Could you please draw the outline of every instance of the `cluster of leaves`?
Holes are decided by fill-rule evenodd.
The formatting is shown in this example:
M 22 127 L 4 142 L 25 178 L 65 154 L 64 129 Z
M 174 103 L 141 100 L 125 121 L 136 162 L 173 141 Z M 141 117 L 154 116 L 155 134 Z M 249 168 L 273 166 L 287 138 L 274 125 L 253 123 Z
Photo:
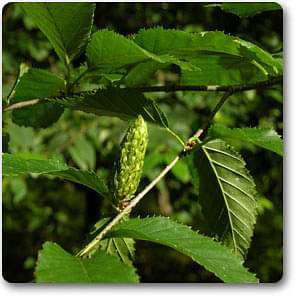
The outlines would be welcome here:
M 20 5 L 28 17 L 45 35 L 49 40 L 62 63 L 63 74 L 57 75 L 48 71 L 34 68 L 25 71 L 21 68 L 13 89 L 6 101 L 11 104 L 34 99 L 41 99 L 37 105 L 12 111 L 12 119 L 15 124 L 37 128 L 46 128 L 58 120 L 66 109 L 75 110 L 102 116 L 114 116 L 126 121 L 141 114 L 145 120 L 158 126 L 167 131 L 171 130 L 162 105 L 142 91 L 147 91 L 147 83 L 152 80 L 159 70 L 172 70 L 175 65 L 178 70 L 173 83 L 182 86 L 200 85 L 211 86 L 227 86 L 257 83 L 282 74 L 282 62 L 256 45 L 218 31 L 197 33 L 159 28 L 140 30 L 135 36 L 128 38 L 109 30 L 96 31 L 90 36 L 95 5 L 88 3 L 67 4 L 51 3 L 24 3 Z M 253 180 L 246 168 L 244 160 L 227 142 L 232 140 L 255 145 L 282 155 L 282 142 L 275 130 L 258 128 L 231 128 L 217 125 L 211 127 L 201 147 L 185 162 L 180 162 L 172 173 L 182 181 L 193 180 L 207 225 L 207 233 L 218 240 L 207 237 L 169 219 L 160 217 L 128 219 L 110 230 L 107 238 L 129 238 L 145 240 L 168 246 L 190 257 L 225 282 L 257 282 L 255 276 L 247 271 L 242 265 L 251 241 L 257 212 L 257 196 Z M 138 277 L 132 265 L 127 265 L 99 249 L 91 259 L 85 260 L 72 256 L 56 244 L 47 242 L 41 251 L 36 269 L 36 281 L 41 282 L 138 282 Z M 18 176 L 24 174 L 50 175 L 85 185 L 106 198 L 108 191 L 103 174 L 93 172 L 96 162 L 95 154 L 84 136 L 79 136 L 68 150 L 70 155 L 80 169 L 76 169 L 65 164 L 61 157 L 49 159 L 16 153 L 3 155 L 3 176 Z M 78 68 L 72 67 L 72 61 L 86 48 L 86 63 Z M 155 165 L 169 160 L 170 153 L 159 156 Z M 145 168 L 151 169 L 153 159 L 146 158 Z

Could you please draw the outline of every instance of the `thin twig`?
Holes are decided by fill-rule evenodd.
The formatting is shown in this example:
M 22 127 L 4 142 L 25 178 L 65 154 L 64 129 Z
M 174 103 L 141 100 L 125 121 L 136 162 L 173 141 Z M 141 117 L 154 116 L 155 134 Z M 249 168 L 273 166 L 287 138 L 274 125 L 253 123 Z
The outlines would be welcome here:
M 137 90 L 141 92 L 164 92 L 187 91 L 192 91 L 215 92 L 227 92 L 231 91 L 233 93 L 250 90 L 254 89 L 267 87 L 272 85 L 277 84 L 282 82 L 282 76 L 277 76 L 279 77 L 274 77 L 268 80 L 255 83 L 251 84 L 240 85 L 222 86 L 178 86 L 174 85 L 170 86 L 157 86 L 143 87 L 129 88 Z M 40 101 L 44 101 L 46 99 L 37 99 L 21 102 L 15 104 L 4 106 L 3 109 L 4 112 L 8 111 L 38 104 Z M 71 97 L 74 95 L 78 95 L 78 92 L 68 96 Z M 51 100 L 51 98 L 47 98 L 47 100 Z
M 32 100 L 20 102 L 15 103 L 10 105 L 4 106 L 3 109 L 4 112 L 22 108 L 35 105 L 43 101 L 42 99 L 34 99 Z
M 161 86 L 137 87 L 137 89 L 142 92 L 163 92 L 186 91 L 192 91 L 215 92 L 229 92 L 227 91 L 238 92 L 245 91 L 254 89 L 267 87 L 272 85 L 281 83 L 283 79 L 282 75 L 276 77 L 272 77 L 267 80 L 254 83 L 237 85 L 228 85 L 224 86 L 218 85 L 201 85 L 196 86 L 192 85 L 182 86 L 179 85 Z
M 233 93 L 232 91 L 229 91 L 223 94 L 223 95 L 216 105 L 209 117 L 209 118 L 201 131 L 206 132 L 210 125 L 216 114 L 220 109 L 226 101 Z

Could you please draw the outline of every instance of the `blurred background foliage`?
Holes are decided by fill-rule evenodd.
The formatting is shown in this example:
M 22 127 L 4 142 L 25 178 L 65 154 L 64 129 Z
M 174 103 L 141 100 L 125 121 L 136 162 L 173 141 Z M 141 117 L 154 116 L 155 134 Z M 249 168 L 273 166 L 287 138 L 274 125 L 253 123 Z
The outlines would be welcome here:
M 37 253 L 44 241 L 55 240 L 67 250 L 74 251 L 80 247 L 92 225 L 102 216 L 111 213 L 110 203 L 91 190 L 77 184 L 48 177 L 25 177 L 5 178 L 2 183 L 3 217 L 3 277 L 12 282 L 29 282 L 33 280 L 33 272 Z M 160 26 L 194 32 L 212 30 L 220 30 L 255 43 L 273 54 L 282 51 L 282 11 L 265 12 L 250 18 L 240 18 L 217 7 L 206 7 L 200 3 L 97 3 L 93 31 L 107 27 L 125 35 L 135 34 L 139 29 Z M 127 126 L 125 122 L 115 118 L 102 117 L 66 110 L 58 122 L 51 127 L 39 130 L 13 125 L 9 112 L 3 115 L 3 133 L 10 134 L 6 150 L 11 153 L 28 153 L 50 157 L 55 156 L 78 168 L 95 170 L 102 177 L 107 177 L 112 168 L 122 136 Z M 256 182 L 259 193 L 259 214 L 254 236 L 245 265 L 260 278 L 261 282 L 276 282 L 282 277 L 283 214 L 282 161 L 276 154 L 250 146 L 235 144 L 241 152 Z M 7 4 L 3 10 L 3 47 L 2 58 L 3 86 L 2 93 L 4 99 L 14 82 L 21 62 L 36 68 L 43 68 L 59 74 L 64 70 L 46 38 L 15 4 Z M 205 233 L 201 211 L 192 183 L 187 161 L 181 161 L 144 199 L 132 214 L 142 216 L 164 214 Z M 163 246 L 138 241 L 135 264 L 142 282 L 218 282 L 218 279 L 188 258 Z M 281 135 L 283 130 L 282 103 L 282 90 L 273 88 L 266 90 L 250 91 L 234 95 L 217 115 L 215 121 L 231 127 L 253 126 L 272 127 Z M 213 93 L 189 92 L 159 93 L 148 95 L 158 101 L 169 119 L 170 127 L 185 139 L 204 123 L 219 97 Z M 172 158 L 180 148 L 176 140 L 162 129 L 149 125 L 150 138 L 140 190 L 149 183 Z M 167 83 L 174 81 L 174 73 L 159 71 L 151 83 Z M 85 58 L 83 54 L 74 61 L 74 73 L 79 69 Z M 100 82 L 94 82 L 80 88 L 92 88 Z

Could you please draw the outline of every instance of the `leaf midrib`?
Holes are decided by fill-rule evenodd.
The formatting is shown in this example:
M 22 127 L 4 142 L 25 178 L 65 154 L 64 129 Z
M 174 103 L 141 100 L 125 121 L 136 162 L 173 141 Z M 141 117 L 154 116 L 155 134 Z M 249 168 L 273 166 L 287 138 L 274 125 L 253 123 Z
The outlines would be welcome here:
M 236 250 L 240 247 L 238 247 L 234 232 L 234 228 L 230 212 L 230 207 L 229 209 L 228 203 L 225 196 L 225 192 L 222 185 L 221 180 L 220 182 L 219 177 L 217 171 L 215 167 L 211 161 L 211 158 L 208 152 L 208 150 L 207 152 L 204 145 L 202 148 L 208 159 L 210 165 L 217 179 L 224 201 L 227 211 L 228 219 L 229 217 L 230 229 L 234 245 L 235 252 L 239 252 Z M 225 232 L 226 228 L 224 231 Z
M 67 52 L 67 50 L 63 36 L 63 35 L 58 25 L 55 21 L 55 19 L 50 9 L 49 8 L 48 3 L 44 3 L 45 5 L 45 7 L 48 12 L 50 16 L 53 21 L 53 23 L 55 27 L 62 42 L 63 50 L 65 54 L 64 62 L 67 66 L 68 65 L 68 61 L 70 61 L 70 58 Z

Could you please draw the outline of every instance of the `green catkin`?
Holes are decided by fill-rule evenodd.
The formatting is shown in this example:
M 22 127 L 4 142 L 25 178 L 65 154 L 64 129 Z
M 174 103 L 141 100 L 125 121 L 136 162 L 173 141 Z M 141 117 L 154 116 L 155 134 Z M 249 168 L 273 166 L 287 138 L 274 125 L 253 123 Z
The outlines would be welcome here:
M 138 187 L 142 173 L 145 153 L 146 151 L 148 140 L 148 136 L 147 125 L 142 116 L 140 114 L 130 125 L 121 143 L 119 159 L 117 162 L 113 179 L 113 190 L 114 200 L 119 207 L 122 207 L 122 203 L 129 201 L 134 195 Z

